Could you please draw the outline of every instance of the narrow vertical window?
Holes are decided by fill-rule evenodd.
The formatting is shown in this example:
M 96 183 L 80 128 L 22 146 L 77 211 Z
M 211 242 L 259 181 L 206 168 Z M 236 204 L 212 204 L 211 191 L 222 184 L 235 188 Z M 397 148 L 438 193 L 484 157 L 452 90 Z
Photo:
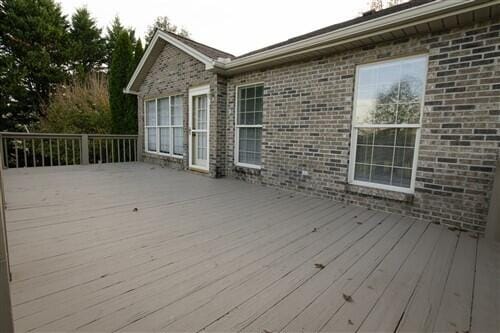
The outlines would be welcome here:
M 378 63 L 359 66 L 357 70 L 355 91 L 350 168 L 350 181 L 356 184 L 406 192 L 413 192 L 415 171 L 417 142 L 419 137 L 427 68 L 427 56 L 419 56 Z
M 262 127 L 263 105 L 263 85 L 251 85 L 237 88 L 236 131 L 236 136 L 237 140 L 236 145 L 236 164 L 253 167 L 260 167 L 261 161 L 261 147 Z

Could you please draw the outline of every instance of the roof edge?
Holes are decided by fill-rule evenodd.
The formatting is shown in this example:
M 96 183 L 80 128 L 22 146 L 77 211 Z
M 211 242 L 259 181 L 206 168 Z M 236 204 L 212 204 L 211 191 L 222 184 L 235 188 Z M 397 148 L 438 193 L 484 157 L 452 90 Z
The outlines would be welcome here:
M 176 38 L 160 30 L 156 30 L 156 31 L 139 63 L 131 77 L 124 91 L 125 93 L 132 94 L 138 94 L 138 92 L 132 89 L 133 86 L 144 66 L 146 62 L 150 56 L 153 49 L 160 39 L 161 39 L 169 43 L 193 57 L 201 62 L 205 65 L 206 70 L 212 70 L 216 64 L 220 66 L 222 63 L 213 59 L 190 46 Z

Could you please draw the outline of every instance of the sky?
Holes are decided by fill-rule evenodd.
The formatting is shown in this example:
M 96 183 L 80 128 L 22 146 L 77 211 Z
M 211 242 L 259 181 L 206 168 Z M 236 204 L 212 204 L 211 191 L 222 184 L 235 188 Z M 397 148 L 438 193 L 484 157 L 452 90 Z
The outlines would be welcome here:
M 238 0 L 133 0 L 59 0 L 64 12 L 69 18 L 77 7 L 86 6 L 96 19 L 100 27 L 107 27 L 117 14 L 125 26 L 133 27 L 142 38 L 147 30 L 157 16 L 168 16 L 172 23 L 189 31 L 191 38 L 197 41 L 233 54 L 238 55 L 308 32 L 358 16 L 368 9 L 368 0 L 248 0 L 244 1 Z

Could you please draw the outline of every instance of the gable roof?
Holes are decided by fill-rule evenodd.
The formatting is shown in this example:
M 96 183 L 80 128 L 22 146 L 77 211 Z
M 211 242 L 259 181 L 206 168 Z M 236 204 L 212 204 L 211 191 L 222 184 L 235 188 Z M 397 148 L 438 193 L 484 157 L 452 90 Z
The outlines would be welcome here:
M 221 58 L 227 58 L 231 59 L 236 57 L 231 54 L 217 49 L 185 37 L 176 34 L 171 32 L 165 31 L 161 31 L 171 36 L 188 45 L 214 60 Z
M 459 26 L 489 19 L 500 16 L 500 0 L 411 0 L 408 2 L 378 11 L 367 12 L 362 16 L 305 34 L 235 57 L 228 53 L 175 34 L 158 30 L 152 40 L 125 90 L 128 93 L 136 93 L 143 79 L 166 43 L 169 43 L 204 63 L 206 69 L 226 75 L 232 75 L 237 73 L 318 55 L 331 53 L 393 39 L 404 38 L 419 33 L 439 32 L 445 29 L 451 29 Z

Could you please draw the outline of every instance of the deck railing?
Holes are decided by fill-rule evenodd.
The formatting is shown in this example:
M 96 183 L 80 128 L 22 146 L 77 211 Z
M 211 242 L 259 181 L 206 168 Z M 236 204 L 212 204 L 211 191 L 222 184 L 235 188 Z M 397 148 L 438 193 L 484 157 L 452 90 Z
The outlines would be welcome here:
M 4 163 L 3 168 L 17 168 L 89 164 L 131 162 L 137 161 L 137 135 L 116 135 L 94 134 L 56 134 L 0 132 L 1 146 L 0 148 Z

